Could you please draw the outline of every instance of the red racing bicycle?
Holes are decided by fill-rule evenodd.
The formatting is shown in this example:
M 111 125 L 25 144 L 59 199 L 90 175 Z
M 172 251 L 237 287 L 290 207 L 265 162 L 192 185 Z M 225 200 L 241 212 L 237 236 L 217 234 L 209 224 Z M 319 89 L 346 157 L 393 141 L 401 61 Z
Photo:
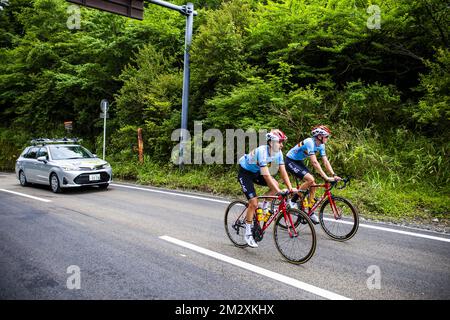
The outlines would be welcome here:
M 311 187 L 324 188 L 324 193 L 320 199 L 317 199 L 312 208 L 305 208 L 303 201 L 304 197 L 308 197 L 308 194 L 298 200 L 298 206 L 300 210 L 309 216 L 313 214 L 319 207 L 320 209 L 318 216 L 321 226 L 325 233 L 333 239 L 339 241 L 345 241 L 351 239 L 357 232 L 359 225 L 359 214 L 357 208 L 348 200 L 342 197 L 334 196 L 331 192 L 332 188 L 343 189 L 350 183 L 350 178 L 345 178 L 340 181 L 326 182 L 323 184 L 314 185 Z M 305 223 L 300 217 L 295 222 L 294 224 Z M 339 183 L 345 183 L 340 187 Z M 297 189 L 299 184 L 299 183 L 297 179 Z
M 278 193 L 277 196 L 264 196 L 258 197 L 258 200 L 265 200 L 271 203 L 270 209 L 262 221 L 259 221 L 255 213 L 254 217 L 252 231 L 253 236 L 256 242 L 262 241 L 265 232 L 273 221 L 276 221 L 272 232 L 276 247 L 282 256 L 288 261 L 294 264 L 302 264 L 308 261 L 314 254 L 316 247 L 316 234 L 313 224 L 306 213 L 299 210 L 288 207 L 286 202 L 289 192 Z M 245 215 L 248 202 L 237 200 L 230 203 L 225 212 L 225 218 L 224 220 L 226 233 L 234 245 L 243 248 L 248 246 L 244 238 L 245 232 Z M 302 221 L 302 223 L 297 222 Z

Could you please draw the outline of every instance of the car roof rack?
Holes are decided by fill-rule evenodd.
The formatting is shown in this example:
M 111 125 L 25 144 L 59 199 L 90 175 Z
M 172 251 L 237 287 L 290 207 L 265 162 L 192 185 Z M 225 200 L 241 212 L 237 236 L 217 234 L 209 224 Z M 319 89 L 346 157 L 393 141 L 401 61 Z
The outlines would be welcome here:
M 41 138 L 33 139 L 31 140 L 31 144 L 35 146 L 38 145 L 57 144 L 64 144 L 75 143 L 79 143 L 83 140 L 82 139 L 74 138 L 68 138 L 64 137 L 64 138 L 55 139 Z

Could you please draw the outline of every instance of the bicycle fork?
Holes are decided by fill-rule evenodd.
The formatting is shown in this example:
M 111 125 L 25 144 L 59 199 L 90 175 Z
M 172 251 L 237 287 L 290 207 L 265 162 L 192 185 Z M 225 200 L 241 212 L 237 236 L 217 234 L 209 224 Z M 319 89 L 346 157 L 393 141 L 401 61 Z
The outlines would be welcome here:
M 331 209 L 332 209 L 335 220 L 337 220 L 341 219 L 342 216 L 342 212 L 339 212 L 339 211 L 336 205 L 330 192 L 327 193 L 327 194 L 330 204 Z
M 286 205 L 281 204 L 280 207 L 281 207 L 280 210 L 282 210 L 290 238 L 298 237 L 298 234 L 294 225 L 294 223 L 290 214 L 288 214 L 286 209 Z M 293 232 L 291 231 L 292 229 L 293 231 Z

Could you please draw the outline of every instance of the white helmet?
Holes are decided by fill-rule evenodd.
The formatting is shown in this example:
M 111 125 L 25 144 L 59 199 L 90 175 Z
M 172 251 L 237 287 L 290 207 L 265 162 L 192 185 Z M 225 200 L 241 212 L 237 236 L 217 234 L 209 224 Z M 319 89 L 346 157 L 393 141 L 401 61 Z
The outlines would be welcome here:
M 286 140 L 287 140 L 287 136 L 280 130 L 276 129 L 266 134 L 266 140 L 269 141 L 277 141 L 282 142 Z
M 331 134 L 331 131 L 327 126 L 323 125 L 318 125 L 320 126 L 313 127 L 311 132 L 312 136 L 322 135 L 327 137 L 328 136 Z

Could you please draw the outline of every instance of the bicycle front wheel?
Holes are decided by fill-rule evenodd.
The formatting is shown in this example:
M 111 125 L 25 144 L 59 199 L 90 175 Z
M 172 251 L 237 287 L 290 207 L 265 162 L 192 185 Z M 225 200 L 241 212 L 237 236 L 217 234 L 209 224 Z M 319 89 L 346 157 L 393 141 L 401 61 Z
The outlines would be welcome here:
M 283 213 L 280 213 L 276 219 L 276 222 L 274 228 L 274 238 L 275 244 L 279 252 L 285 259 L 294 264 L 302 264 L 310 260 L 314 254 L 316 247 L 316 233 L 313 224 L 307 215 L 302 211 L 294 209 L 289 209 L 286 215 L 290 215 L 294 224 L 293 226 L 290 221 L 286 221 Z M 307 222 L 304 224 L 295 222 L 301 220 Z M 280 220 L 285 221 L 281 224 Z
M 353 237 L 357 232 L 359 224 L 359 217 L 357 209 L 347 199 L 340 197 L 333 197 L 332 201 L 334 205 L 331 204 L 329 199 L 322 204 L 319 215 L 320 223 L 325 233 L 333 239 L 339 241 L 346 241 Z
M 227 208 L 225 212 L 225 217 L 224 221 L 226 233 L 235 246 L 242 248 L 248 246 L 244 238 L 245 234 L 245 215 L 248 204 L 243 201 L 238 200 L 231 203 Z

